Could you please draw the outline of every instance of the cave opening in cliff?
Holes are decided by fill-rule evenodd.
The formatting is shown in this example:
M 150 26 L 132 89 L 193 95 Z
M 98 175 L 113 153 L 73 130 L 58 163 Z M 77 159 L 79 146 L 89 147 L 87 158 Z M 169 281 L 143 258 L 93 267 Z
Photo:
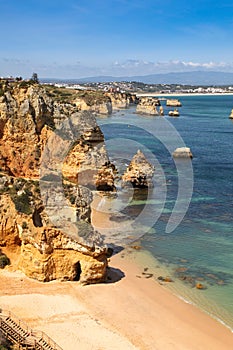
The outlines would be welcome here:
M 79 281 L 80 279 L 81 274 L 82 270 L 81 269 L 81 265 L 79 261 L 77 263 L 76 262 L 74 266 L 75 274 L 74 279 L 72 280 L 76 281 Z
M 43 209 L 35 209 L 32 216 L 34 226 L 37 227 L 41 227 L 43 226 L 42 219 L 40 214 L 42 210 Z

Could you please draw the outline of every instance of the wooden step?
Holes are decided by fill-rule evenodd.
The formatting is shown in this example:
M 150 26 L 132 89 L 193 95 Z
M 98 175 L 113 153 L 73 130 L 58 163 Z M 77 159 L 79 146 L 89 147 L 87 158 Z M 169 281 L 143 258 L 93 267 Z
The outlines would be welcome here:
M 62 350 L 55 342 L 42 332 L 40 339 L 38 335 L 38 332 L 34 332 L 28 328 L 26 324 L 21 321 L 14 315 L 8 311 L 0 309 L 0 331 L 2 331 L 9 340 L 16 344 L 20 350 Z M 21 326 L 24 325 L 24 328 Z
M 40 342 L 38 343 L 42 345 L 44 349 L 50 350 L 54 350 L 54 348 L 43 339 L 42 338 L 38 341 Z

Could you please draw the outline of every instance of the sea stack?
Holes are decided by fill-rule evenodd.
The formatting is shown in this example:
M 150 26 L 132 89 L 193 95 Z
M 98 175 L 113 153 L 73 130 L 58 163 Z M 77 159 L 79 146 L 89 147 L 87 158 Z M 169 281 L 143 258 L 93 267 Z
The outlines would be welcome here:
M 167 99 L 166 104 L 167 106 L 176 107 L 180 107 L 182 106 L 181 102 L 177 99 Z
M 229 119 L 233 119 L 233 110 L 232 108 L 231 113 L 229 117 Z
M 186 147 L 180 147 L 182 148 L 177 148 L 173 153 L 173 158 L 193 158 L 193 156 L 191 152 L 190 148 Z
M 127 186 L 127 184 L 131 184 L 133 187 L 140 188 L 145 188 L 152 187 L 153 183 L 152 178 L 155 170 L 153 165 L 148 162 L 144 154 L 139 150 L 137 152 L 132 159 L 126 171 L 122 177 L 122 182 L 123 186 Z
M 175 117 L 179 117 L 180 114 L 179 113 L 178 109 L 174 109 L 173 111 L 169 111 L 168 115 L 169 113 L 169 116 Z

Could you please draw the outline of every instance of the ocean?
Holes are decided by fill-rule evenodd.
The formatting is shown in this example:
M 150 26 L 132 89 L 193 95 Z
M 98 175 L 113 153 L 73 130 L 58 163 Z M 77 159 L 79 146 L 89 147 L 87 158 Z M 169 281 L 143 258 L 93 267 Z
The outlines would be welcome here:
M 149 193 L 145 190 L 135 190 L 129 194 L 126 189 L 122 189 L 119 180 L 118 187 L 118 196 L 112 199 L 109 205 L 118 206 L 119 213 L 135 221 L 135 238 L 134 231 L 126 233 L 143 248 L 141 255 L 142 264 L 157 278 L 161 274 L 172 277 L 173 282 L 165 285 L 176 294 L 188 302 L 196 305 L 229 327 L 233 329 L 233 179 L 233 158 L 232 154 L 233 136 L 233 122 L 228 118 L 233 106 L 233 95 L 201 95 L 199 96 L 178 96 L 182 104 L 179 118 L 172 118 L 167 116 L 169 108 L 165 106 L 165 102 L 161 102 L 165 111 L 165 117 L 153 117 L 135 114 L 135 107 L 118 111 L 107 117 L 99 117 L 98 121 L 104 134 L 109 155 L 111 160 L 117 167 L 120 175 L 124 172 L 132 157 L 140 147 L 149 161 L 155 166 L 154 189 Z M 174 147 L 183 143 L 192 150 L 193 160 L 183 164 L 180 173 L 179 165 L 174 162 L 171 154 Z M 184 206 L 174 208 L 180 190 L 188 195 L 180 198 Z M 177 216 L 173 217 L 174 228 L 171 233 L 167 228 L 169 220 L 175 209 Z M 204 287 L 200 290 L 195 287 L 198 283 Z M 124 220 L 121 227 L 124 231 Z M 122 239 L 123 248 L 125 243 Z

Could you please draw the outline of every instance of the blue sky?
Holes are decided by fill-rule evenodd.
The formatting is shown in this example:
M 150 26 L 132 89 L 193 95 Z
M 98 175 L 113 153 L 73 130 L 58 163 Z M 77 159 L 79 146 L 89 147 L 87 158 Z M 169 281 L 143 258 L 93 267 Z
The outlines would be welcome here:
M 88 0 L 0 0 L 0 27 L 1 31 L 0 52 L 0 76 L 13 75 L 21 75 L 25 77 L 30 77 L 34 71 L 41 77 L 75 78 L 100 75 L 140 75 L 178 71 L 205 70 L 226 71 L 233 72 L 233 2 L 228 0 L 196 0 L 190 1 L 184 0 Z

